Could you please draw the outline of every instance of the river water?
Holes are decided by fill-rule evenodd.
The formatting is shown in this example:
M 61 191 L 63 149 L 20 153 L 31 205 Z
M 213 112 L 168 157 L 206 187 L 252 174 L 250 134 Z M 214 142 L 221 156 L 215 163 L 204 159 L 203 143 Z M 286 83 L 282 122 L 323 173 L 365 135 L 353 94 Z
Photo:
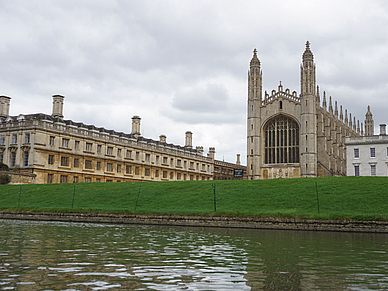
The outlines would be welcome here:
M 303 232 L 291 231 L 152 226 L 22 221 L 14 220 L 0 220 L 0 290 L 388 290 L 388 234 L 319 232 Z

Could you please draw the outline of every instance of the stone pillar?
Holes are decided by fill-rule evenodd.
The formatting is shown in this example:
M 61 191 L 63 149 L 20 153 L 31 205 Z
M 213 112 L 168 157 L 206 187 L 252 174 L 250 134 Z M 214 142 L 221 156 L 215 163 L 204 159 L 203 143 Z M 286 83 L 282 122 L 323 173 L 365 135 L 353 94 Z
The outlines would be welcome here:
M 236 163 L 237 165 L 241 165 L 240 158 L 240 154 L 237 154 L 237 158 Z
M 53 103 L 52 116 L 57 118 L 61 118 L 62 119 L 64 117 L 63 114 L 64 96 L 60 95 L 53 95 Z
M 138 116 L 133 116 L 132 119 L 132 133 L 130 133 L 136 137 L 136 138 L 140 136 L 141 135 L 140 132 L 140 124 L 141 118 Z
M 188 148 L 192 148 L 192 132 L 188 131 L 185 134 L 185 147 Z
M 10 102 L 11 98 L 6 96 L 0 96 L 0 117 L 4 117 L 5 118 L 9 116 L 10 104 Z

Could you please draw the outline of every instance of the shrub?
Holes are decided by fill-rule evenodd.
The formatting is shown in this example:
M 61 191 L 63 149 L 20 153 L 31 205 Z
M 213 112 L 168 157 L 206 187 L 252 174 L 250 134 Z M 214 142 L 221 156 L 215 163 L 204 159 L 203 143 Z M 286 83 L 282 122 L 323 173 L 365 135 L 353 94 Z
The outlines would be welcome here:
M 7 174 L 0 174 L 0 184 L 9 184 L 11 180 L 11 176 Z
M 5 164 L 1 162 L 0 163 L 0 171 L 9 171 L 9 167 Z

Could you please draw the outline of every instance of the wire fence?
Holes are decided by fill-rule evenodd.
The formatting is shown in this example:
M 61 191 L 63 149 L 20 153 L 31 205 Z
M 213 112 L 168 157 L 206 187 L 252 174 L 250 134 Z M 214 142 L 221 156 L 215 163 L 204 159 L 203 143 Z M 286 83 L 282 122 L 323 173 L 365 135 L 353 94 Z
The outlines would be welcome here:
M 205 183 L 171 183 L 164 185 L 153 183 L 94 183 L 27 185 L 9 185 L 0 187 L 0 208 L 5 209 L 46 210 L 50 209 L 61 210 L 86 210 L 119 211 L 136 213 L 141 212 L 174 213 L 215 213 L 256 215 L 260 214 L 275 215 L 304 215 L 375 216 L 388 217 L 388 185 L 354 185 L 350 184 L 342 185 L 309 179 L 298 179 L 291 183 L 270 183 L 262 187 L 248 183 L 237 183 L 228 181 Z

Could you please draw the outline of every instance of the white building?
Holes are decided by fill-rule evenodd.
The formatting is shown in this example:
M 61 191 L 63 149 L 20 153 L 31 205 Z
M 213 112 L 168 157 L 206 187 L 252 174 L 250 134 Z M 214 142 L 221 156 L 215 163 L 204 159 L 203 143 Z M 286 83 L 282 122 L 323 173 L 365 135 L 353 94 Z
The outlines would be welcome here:
M 388 137 L 386 134 L 386 124 L 380 124 L 380 135 L 376 135 L 356 137 L 347 137 L 345 141 L 347 158 L 347 176 L 388 176 Z

